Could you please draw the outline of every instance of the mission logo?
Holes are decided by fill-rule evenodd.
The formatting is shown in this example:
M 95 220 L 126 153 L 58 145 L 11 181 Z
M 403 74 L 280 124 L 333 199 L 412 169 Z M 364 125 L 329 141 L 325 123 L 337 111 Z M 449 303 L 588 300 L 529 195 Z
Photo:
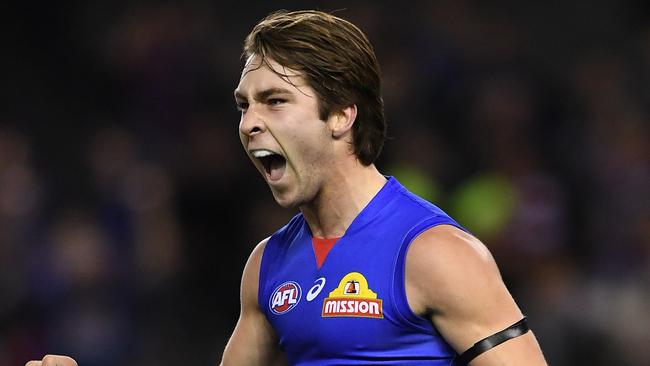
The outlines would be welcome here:
M 377 294 L 371 290 L 365 277 L 361 273 L 353 272 L 344 276 L 337 288 L 330 292 L 328 297 L 323 301 L 322 317 L 354 317 L 383 318 L 382 300 L 377 298 Z
M 277 287 L 273 292 L 269 300 L 269 306 L 272 312 L 278 315 L 284 314 L 288 312 L 296 306 L 300 300 L 302 292 L 300 286 L 296 282 L 288 281 Z

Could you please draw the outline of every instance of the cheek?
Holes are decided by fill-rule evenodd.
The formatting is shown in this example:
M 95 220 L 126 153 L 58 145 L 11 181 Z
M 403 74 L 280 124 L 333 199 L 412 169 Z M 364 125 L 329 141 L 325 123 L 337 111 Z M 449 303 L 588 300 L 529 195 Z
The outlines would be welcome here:
M 328 142 L 317 136 L 310 136 L 308 137 L 303 135 L 299 141 L 295 146 L 295 150 L 298 154 L 294 154 L 295 158 L 294 162 L 296 168 L 301 176 L 319 176 L 323 171 L 327 171 L 332 162 L 331 155 L 327 149 Z
M 321 153 L 323 143 L 321 139 L 311 131 L 291 131 L 291 141 L 293 141 L 293 147 L 297 153 L 295 158 L 305 163 L 311 162 L 317 159 Z

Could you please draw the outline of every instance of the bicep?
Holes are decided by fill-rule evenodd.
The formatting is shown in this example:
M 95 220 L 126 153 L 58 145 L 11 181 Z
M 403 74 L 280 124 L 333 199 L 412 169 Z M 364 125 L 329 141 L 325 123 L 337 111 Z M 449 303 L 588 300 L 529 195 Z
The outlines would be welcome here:
M 449 226 L 441 226 L 430 229 L 415 239 L 407 255 L 406 277 L 407 281 L 407 295 L 415 311 L 428 314 L 433 324 L 445 339 L 458 353 L 462 353 L 478 341 L 502 330 L 519 321 L 523 315 L 502 280 L 495 262 L 486 247 L 474 237 L 456 228 Z M 518 339 L 512 339 L 476 358 L 472 365 L 516 364 L 520 354 L 530 356 L 524 363 L 534 365 L 545 365 L 538 345 L 530 332 Z
M 263 315 L 259 311 L 256 313 L 242 313 L 224 352 L 222 363 L 223 366 L 238 365 L 281 365 L 286 364 L 283 360 L 283 356 L 277 346 L 276 338 L 270 326 Z
M 261 364 L 268 365 L 281 365 L 286 364 L 277 345 L 277 339 L 273 330 L 259 306 L 257 293 L 259 281 L 259 272 L 262 254 L 266 243 L 265 239 L 255 248 L 248 261 L 244 270 L 241 283 L 241 310 L 239 319 L 225 350 L 222 361 L 222 365 L 229 366 Z

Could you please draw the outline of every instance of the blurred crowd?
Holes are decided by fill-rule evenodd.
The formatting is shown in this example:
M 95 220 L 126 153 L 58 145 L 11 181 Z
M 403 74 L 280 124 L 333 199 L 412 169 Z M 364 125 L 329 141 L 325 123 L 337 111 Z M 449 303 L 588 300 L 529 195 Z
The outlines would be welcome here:
M 259 0 L 242 4 L 213 2 L 93 1 L 17 5 L 5 14 L 9 49 L 2 61 L 5 108 L 0 113 L 0 365 L 18 365 L 49 352 L 74 355 L 82 366 L 215 365 L 239 314 L 239 277 L 251 248 L 296 213 L 277 206 L 265 184 L 249 162 L 238 140 L 238 115 L 231 95 L 241 72 L 241 42 L 252 26 L 275 7 Z M 369 35 L 381 62 L 390 138 L 379 161 L 379 169 L 446 210 L 480 238 L 494 254 L 507 285 L 527 316 L 551 365 L 647 366 L 650 355 L 650 6 L 644 1 L 539 2 L 439 0 L 396 4 L 371 2 L 290 2 L 280 5 L 289 9 L 318 8 L 351 20 Z

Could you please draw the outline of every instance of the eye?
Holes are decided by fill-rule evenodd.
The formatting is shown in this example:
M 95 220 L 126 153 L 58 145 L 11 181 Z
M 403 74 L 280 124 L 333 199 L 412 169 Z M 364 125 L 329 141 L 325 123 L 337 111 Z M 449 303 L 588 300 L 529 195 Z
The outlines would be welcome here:
M 280 105 L 286 102 L 286 100 L 281 98 L 272 98 L 267 101 L 267 102 L 269 105 L 274 106 Z
M 240 112 L 244 112 L 248 109 L 249 105 L 247 102 L 237 102 L 236 105 L 237 110 Z

